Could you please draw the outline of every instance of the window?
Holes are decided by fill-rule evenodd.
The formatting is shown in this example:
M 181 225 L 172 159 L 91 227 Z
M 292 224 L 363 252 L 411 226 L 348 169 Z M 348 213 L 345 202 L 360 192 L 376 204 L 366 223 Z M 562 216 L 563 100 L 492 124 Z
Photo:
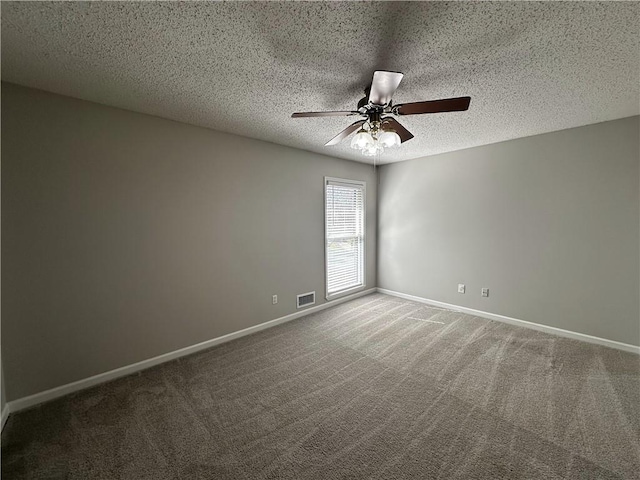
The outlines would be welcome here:
M 361 182 L 325 177 L 325 250 L 326 272 L 326 298 L 328 299 L 354 289 L 364 286 L 365 212 L 365 183 Z

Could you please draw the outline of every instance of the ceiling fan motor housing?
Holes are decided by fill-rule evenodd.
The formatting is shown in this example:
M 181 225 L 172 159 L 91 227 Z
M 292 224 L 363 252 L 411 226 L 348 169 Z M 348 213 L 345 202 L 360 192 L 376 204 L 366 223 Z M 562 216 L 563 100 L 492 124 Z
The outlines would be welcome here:
M 377 129 L 380 125 L 382 109 L 378 108 L 373 108 L 368 111 L 368 115 L 369 123 L 374 129 Z

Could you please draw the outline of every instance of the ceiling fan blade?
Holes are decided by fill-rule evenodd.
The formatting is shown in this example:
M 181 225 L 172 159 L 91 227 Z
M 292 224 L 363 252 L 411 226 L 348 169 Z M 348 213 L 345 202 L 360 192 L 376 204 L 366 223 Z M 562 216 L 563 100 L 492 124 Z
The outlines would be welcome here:
M 311 117 L 322 117 L 341 116 L 345 116 L 360 115 L 360 112 L 356 111 L 326 111 L 324 112 L 296 112 L 291 115 L 292 118 Z
M 402 143 L 411 139 L 415 136 L 412 134 L 393 117 L 382 117 L 381 122 L 383 130 L 385 126 L 396 131 L 396 132 L 400 137 Z
M 327 146 L 338 144 L 342 140 L 354 132 L 361 128 L 364 124 L 366 120 L 361 120 L 354 123 L 342 131 L 324 145 Z
M 468 110 L 471 99 L 470 97 L 459 97 L 455 98 L 419 102 L 415 102 L 395 105 L 392 112 L 399 115 L 408 115 L 445 112 L 460 111 Z
M 375 71 L 374 73 L 369 95 L 369 102 L 376 105 L 385 105 L 389 104 L 395 91 L 398 87 L 403 77 L 403 74 L 399 72 L 379 71 Z

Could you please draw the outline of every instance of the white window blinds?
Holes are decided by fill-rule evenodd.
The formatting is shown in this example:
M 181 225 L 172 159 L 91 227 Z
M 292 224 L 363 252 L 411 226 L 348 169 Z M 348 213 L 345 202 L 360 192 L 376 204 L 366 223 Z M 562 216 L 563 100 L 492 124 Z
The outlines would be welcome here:
M 364 285 L 364 218 L 365 214 L 364 183 L 326 178 L 325 183 L 325 223 L 327 297 Z

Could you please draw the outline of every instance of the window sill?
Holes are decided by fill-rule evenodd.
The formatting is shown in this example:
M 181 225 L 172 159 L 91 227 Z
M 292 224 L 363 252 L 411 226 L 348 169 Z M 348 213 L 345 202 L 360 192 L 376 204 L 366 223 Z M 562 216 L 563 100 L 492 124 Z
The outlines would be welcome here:
M 329 301 L 345 296 L 364 290 L 366 288 L 366 284 L 361 285 L 337 292 L 325 295 L 325 300 Z

